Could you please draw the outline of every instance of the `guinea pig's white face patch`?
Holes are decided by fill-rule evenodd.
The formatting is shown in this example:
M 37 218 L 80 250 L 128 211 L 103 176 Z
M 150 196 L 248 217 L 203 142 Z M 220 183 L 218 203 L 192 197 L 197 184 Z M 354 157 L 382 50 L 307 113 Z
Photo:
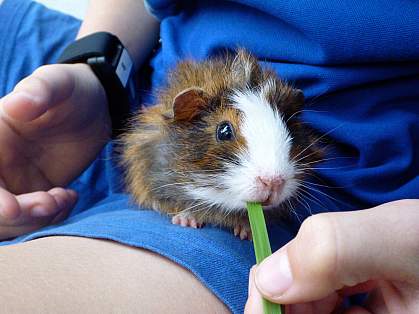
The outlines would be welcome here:
M 252 90 L 236 91 L 231 99 L 232 105 L 243 113 L 239 132 L 245 140 L 246 144 L 237 154 L 237 164 L 227 164 L 225 172 L 211 178 L 214 188 L 209 185 L 202 187 L 189 187 L 186 192 L 195 199 L 204 201 L 208 204 L 222 207 L 229 211 L 244 211 L 247 201 L 264 202 L 272 193 L 262 187 L 259 178 L 281 178 L 282 182 L 279 193 L 278 191 L 270 199 L 271 207 L 275 207 L 292 196 L 298 187 L 295 177 L 296 170 L 290 158 L 292 139 L 284 121 L 275 106 L 271 106 L 265 96 L 268 89 L 275 87 L 273 82 L 269 82 L 259 90 Z M 205 177 L 195 178 L 202 182 Z

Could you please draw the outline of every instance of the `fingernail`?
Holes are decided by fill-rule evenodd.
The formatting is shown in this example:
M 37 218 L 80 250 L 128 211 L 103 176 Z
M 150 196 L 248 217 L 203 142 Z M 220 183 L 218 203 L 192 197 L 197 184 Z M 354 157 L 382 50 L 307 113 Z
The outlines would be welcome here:
M 254 284 L 253 282 L 254 278 L 254 274 L 256 267 L 257 266 L 252 266 L 252 267 L 249 272 L 249 276 L 248 289 L 248 298 L 252 293 Z
M 261 263 L 257 270 L 255 278 L 256 285 L 261 292 L 267 296 L 274 298 L 280 297 L 285 291 L 289 289 L 292 284 L 293 280 L 288 257 L 286 250 L 287 249 L 283 249 L 269 257 Z

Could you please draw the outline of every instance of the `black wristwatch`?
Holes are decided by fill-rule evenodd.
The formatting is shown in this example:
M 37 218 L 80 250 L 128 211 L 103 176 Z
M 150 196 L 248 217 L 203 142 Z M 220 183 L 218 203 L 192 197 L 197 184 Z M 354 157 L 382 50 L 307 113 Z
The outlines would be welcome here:
M 113 136 L 116 136 L 123 132 L 125 122 L 129 115 L 131 105 L 136 105 L 137 97 L 135 79 L 134 63 L 127 50 L 116 36 L 106 32 L 97 32 L 82 38 L 74 42 L 67 47 L 59 58 L 57 63 L 65 63 L 69 64 L 78 63 L 85 63 L 89 65 L 103 86 L 107 95 L 108 103 L 112 124 Z

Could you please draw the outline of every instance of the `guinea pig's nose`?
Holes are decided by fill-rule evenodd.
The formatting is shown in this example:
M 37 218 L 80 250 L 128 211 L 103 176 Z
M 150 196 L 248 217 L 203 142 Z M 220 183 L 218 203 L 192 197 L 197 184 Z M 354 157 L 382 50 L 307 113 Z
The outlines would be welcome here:
M 267 176 L 258 176 L 256 179 L 258 182 L 263 188 L 268 189 L 271 191 L 279 191 L 281 188 L 284 182 L 284 181 L 283 177 L 279 176 L 271 176 L 273 177 Z

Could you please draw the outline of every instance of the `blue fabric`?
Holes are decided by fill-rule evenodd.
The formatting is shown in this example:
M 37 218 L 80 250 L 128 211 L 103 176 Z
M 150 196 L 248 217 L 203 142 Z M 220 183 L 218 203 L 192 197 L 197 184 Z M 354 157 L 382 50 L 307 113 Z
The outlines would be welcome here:
M 311 195 L 299 208 L 293 224 L 275 226 L 270 231 L 274 249 L 289 241 L 298 229 L 300 220 L 312 213 L 362 208 L 401 198 L 419 198 L 419 40 L 419 3 L 412 1 L 391 2 L 351 0 L 341 1 L 314 0 L 260 1 L 254 0 L 177 2 L 166 0 L 148 1 L 148 8 L 161 19 L 161 46 L 152 60 L 152 89 L 164 85 L 167 71 L 180 59 L 187 57 L 202 59 L 242 45 L 258 56 L 263 63 L 275 69 L 284 78 L 305 91 L 307 103 L 304 119 L 322 134 L 327 133 L 332 140 L 325 162 L 316 168 L 317 184 L 332 186 L 336 188 L 312 185 Z M 110 239 L 129 245 L 146 248 L 163 255 L 188 268 L 235 313 L 241 313 L 246 299 L 248 271 L 254 260 L 251 242 L 237 240 L 230 232 L 209 226 L 199 230 L 178 227 L 170 224 L 168 218 L 152 211 L 138 211 L 123 192 L 120 171 L 115 163 L 112 142 L 104 149 L 89 169 L 70 185 L 80 193 L 80 201 L 70 217 L 64 222 L 1 244 L 10 244 L 50 235 L 70 235 Z M 17 82 L 41 64 L 53 62 L 68 42 L 73 39 L 78 28 L 79 21 L 25 0 L 6 0 L 0 7 L 0 96 L 9 92 Z M 150 91 L 144 91 L 143 99 L 149 101 Z
M 218 1 L 216 6 L 213 1 L 191 2 L 162 0 L 148 0 L 148 6 L 152 12 L 160 10 L 162 47 L 153 61 L 155 87 L 164 84 L 167 69 L 173 67 L 178 60 L 185 58 L 203 59 L 240 46 L 245 47 L 256 55 L 266 65 L 274 69 L 284 78 L 303 90 L 307 100 L 303 118 L 321 134 L 328 133 L 333 142 L 329 149 L 327 158 L 332 158 L 317 168 L 324 185 L 340 188 L 330 189 L 322 188 L 321 192 L 326 193 L 339 200 L 323 206 L 318 204 L 311 207 L 311 212 L 363 208 L 397 199 L 419 198 L 419 1 L 367 1 L 359 0 L 329 1 L 307 0 L 270 1 L 252 0 Z
M 199 279 L 235 313 L 241 313 L 246 299 L 247 291 L 247 278 L 249 269 L 254 262 L 254 255 L 251 243 L 247 241 L 240 241 L 228 231 L 215 227 L 207 226 L 201 230 L 190 229 L 172 225 L 167 217 L 152 211 L 138 210 L 126 194 L 124 194 L 120 171 L 114 158 L 113 145 L 109 143 L 89 168 L 70 185 L 79 193 L 79 202 L 68 219 L 61 224 L 47 227 L 39 231 L 8 241 L 0 242 L 0 245 L 8 245 L 41 237 L 56 235 L 70 235 L 114 240 L 129 245 L 148 249 L 167 257 L 190 270 Z M 67 44 L 73 40 L 80 24 L 78 20 L 45 8 L 41 5 L 24 0 L 5 0 L 0 7 L 0 40 L 1 44 L 0 55 L 0 96 L 10 92 L 18 81 L 29 74 L 40 65 L 54 62 Z M 285 228 L 277 229 L 273 247 L 279 247 L 291 239 L 291 232 Z M 144 98 L 151 93 L 144 91 Z

